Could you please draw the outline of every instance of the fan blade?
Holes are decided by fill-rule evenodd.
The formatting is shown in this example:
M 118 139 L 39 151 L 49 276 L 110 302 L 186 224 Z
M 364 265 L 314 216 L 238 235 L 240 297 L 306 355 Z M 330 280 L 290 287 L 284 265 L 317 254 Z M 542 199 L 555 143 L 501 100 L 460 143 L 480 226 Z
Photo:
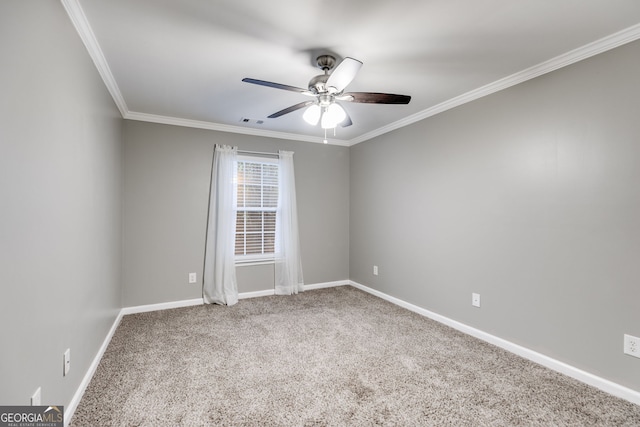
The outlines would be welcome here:
M 352 125 L 353 123 L 347 111 L 343 108 L 344 109 L 346 114 L 346 118 L 340 123 L 341 127 L 347 127 Z
M 316 101 L 306 101 L 294 105 L 279 111 L 268 116 L 268 118 L 276 118 L 281 116 L 287 114 L 305 107 L 314 103 Z
M 360 103 L 392 104 L 407 104 L 411 101 L 411 96 L 394 94 L 385 93 L 363 92 L 348 92 L 336 98 L 345 101 Z
M 330 92 L 337 93 L 342 92 L 346 87 L 354 78 L 363 64 L 362 62 L 350 57 L 346 57 L 333 71 L 326 82 L 326 86 Z
M 313 95 L 306 89 L 296 87 L 277 83 L 249 78 L 243 78 L 242 81 L 245 82 L 274 88 L 279 89 L 297 92 L 305 94 L 309 93 L 309 94 Z

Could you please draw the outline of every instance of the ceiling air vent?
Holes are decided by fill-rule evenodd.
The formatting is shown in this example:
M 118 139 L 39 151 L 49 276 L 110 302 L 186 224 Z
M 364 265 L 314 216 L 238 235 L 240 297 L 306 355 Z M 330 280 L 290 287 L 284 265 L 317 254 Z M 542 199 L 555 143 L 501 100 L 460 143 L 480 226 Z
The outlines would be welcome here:
M 246 124 L 262 125 L 265 122 L 262 120 L 258 119 L 254 119 L 246 118 L 242 117 L 240 120 L 241 123 Z

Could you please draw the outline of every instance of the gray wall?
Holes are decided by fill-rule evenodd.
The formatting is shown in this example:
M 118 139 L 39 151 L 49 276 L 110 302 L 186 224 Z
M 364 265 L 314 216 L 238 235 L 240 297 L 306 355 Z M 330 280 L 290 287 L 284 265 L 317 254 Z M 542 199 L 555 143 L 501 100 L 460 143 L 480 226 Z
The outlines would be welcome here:
M 640 43 L 631 44 L 348 149 L 340 147 L 231 134 L 122 120 L 79 38 L 59 2 L 0 2 L 0 218 L 0 343 L 0 404 L 28 404 L 30 395 L 41 385 L 43 403 L 68 405 L 121 307 L 200 298 L 202 285 L 187 284 L 187 272 L 196 271 L 201 279 L 212 150 L 215 143 L 236 145 L 246 150 L 273 151 L 284 149 L 295 151 L 302 251 L 306 284 L 354 280 L 640 391 L 640 361 L 622 354 L 622 333 L 640 336 L 640 191 L 640 119 Z M 238 272 L 240 292 L 273 289 L 272 266 L 241 267 Z M 70 376 L 62 377 L 62 352 L 73 350 Z M 470 292 L 482 294 L 482 309 L 471 308 Z M 380 276 L 372 276 L 372 265 L 380 266 Z
M 276 153 L 279 149 L 294 151 L 294 158 L 303 267 L 306 285 L 349 279 L 349 149 L 344 147 L 266 138 L 141 122 L 125 121 L 124 132 L 125 145 L 124 198 L 125 209 L 123 303 L 124 307 L 200 298 L 203 266 L 209 190 L 213 148 L 216 143 L 237 146 L 241 149 Z M 238 284 L 240 293 L 273 289 L 273 267 L 267 266 L 238 267 Z M 198 272 L 198 284 L 188 284 L 187 276 L 189 272 Z
M 351 148 L 350 277 L 355 281 L 547 355 L 636 390 L 640 390 L 640 360 L 623 354 L 623 333 L 640 336 L 640 79 L 640 42 L 636 42 L 355 146 Z M 481 293 L 482 308 L 471 307 L 471 292 Z M 379 265 L 380 275 L 372 276 L 372 265 Z
M 121 277 L 122 213 L 121 118 L 94 65 L 59 1 L 1 1 L 0 6 L 0 177 L 0 321 L 0 405 L 27 405 L 38 386 L 42 386 L 42 404 L 68 405 L 115 319 L 120 307 Z M 62 356 L 65 348 L 71 348 L 71 370 L 65 378 L 62 374 Z

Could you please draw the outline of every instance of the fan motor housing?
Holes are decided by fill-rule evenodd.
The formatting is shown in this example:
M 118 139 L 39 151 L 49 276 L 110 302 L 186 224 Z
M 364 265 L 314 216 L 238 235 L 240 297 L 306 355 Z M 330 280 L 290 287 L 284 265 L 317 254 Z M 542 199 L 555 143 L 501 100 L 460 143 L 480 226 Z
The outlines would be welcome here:
M 327 74 L 323 74 L 315 76 L 311 79 L 308 86 L 309 90 L 315 93 L 323 93 L 327 91 L 326 84 L 327 79 L 328 81 L 329 75 Z

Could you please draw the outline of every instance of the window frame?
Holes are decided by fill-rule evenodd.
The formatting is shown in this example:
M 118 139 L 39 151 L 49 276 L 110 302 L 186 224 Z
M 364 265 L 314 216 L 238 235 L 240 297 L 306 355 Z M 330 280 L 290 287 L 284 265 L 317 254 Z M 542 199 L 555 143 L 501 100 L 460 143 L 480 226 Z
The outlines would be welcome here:
M 252 210 L 240 209 L 237 202 L 239 181 L 238 176 L 238 162 L 251 163 L 272 164 L 278 166 L 278 190 L 279 192 L 280 173 L 279 162 L 279 158 L 263 157 L 241 154 L 239 153 L 236 160 L 233 186 L 234 184 L 236 195 L 236 202 L 234 208 L 234 212 L 237 221 L 238 212 L 241 210 L 249 213 Z M 244 266 L 270 264 L 275 263 L 275 240 L 274 243 L 274 253 L 246 254 L 241 255 L 235 254 L 235 244 L 234 249 L 235 264 L 238 266 Z M 276 216 L 276 224 L 279 213 L 279 205 L 274 208 L 253 210 L 260 212 L 274 212 Z M 234 232 L 234 236 L 237 236 L 238 230 L 238 223 Z M 277 231 L 274 236 L 277 238 Z M 264 230 L 261 234 L 264 236 Z

